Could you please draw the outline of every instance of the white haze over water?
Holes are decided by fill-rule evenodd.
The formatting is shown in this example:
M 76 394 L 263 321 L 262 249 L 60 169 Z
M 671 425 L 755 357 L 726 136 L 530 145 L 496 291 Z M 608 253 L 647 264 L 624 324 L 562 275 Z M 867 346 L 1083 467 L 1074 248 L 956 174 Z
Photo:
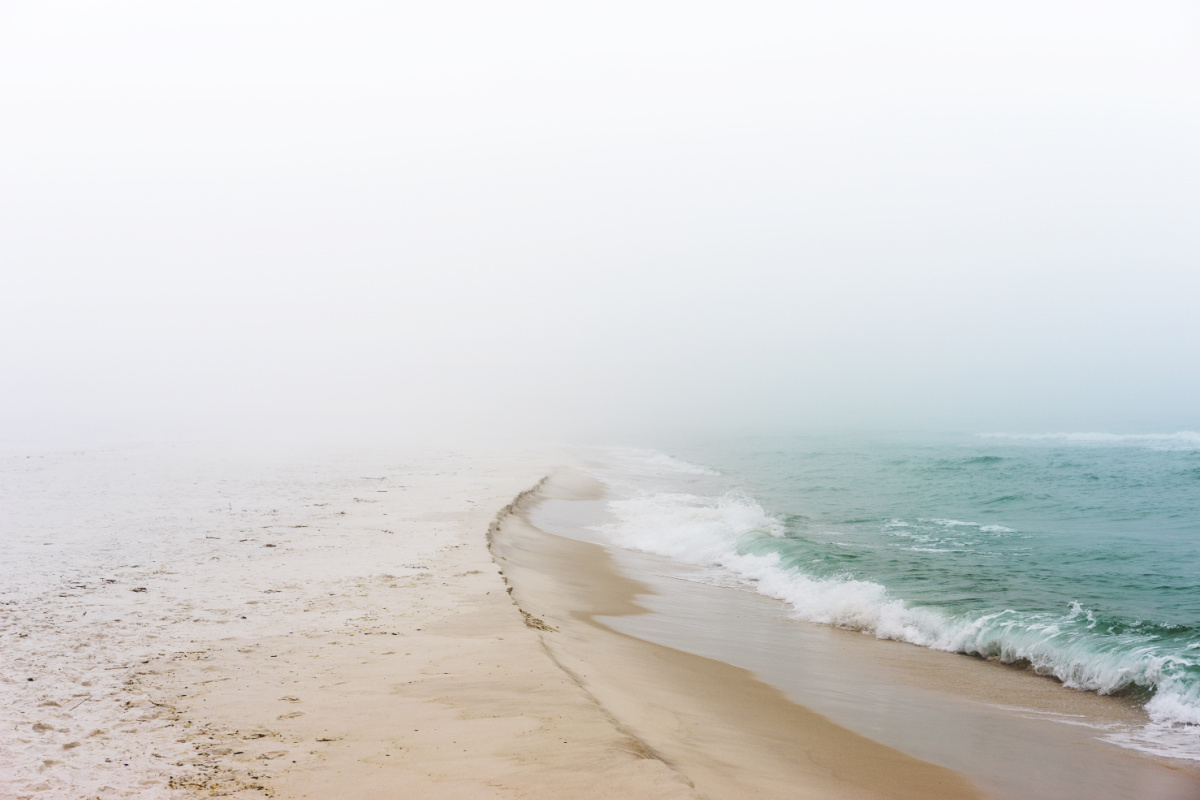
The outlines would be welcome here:
M 1094 432 L 1074 433 L 1047 433 L 1025 434 L 989 433 L 979 434 L 980 438 L 989 439 L 1002 439 L 1079 443 L 1102 443 L 1107 444 L 1122 443 L 1158 446 L 1166 448 L 1193 449 L 1200 448 L 1200 433 L 1189 431 L 1179 431 L 1174 433 L 1119 434 Z
M 646 432 L 834 426 L 956 427 L 972 430 L 1135 432 L 1193 429 L 1200 379 L 1200 225 L 1200 18 L 1188 2 L 635 3 L 277 2 L 266 0 L 95 3 L 15 0 L 0 6 L 0 438 L 233 434 L 292 437 L 373 434 L 410 437 L 487 431 L 585 438 Z

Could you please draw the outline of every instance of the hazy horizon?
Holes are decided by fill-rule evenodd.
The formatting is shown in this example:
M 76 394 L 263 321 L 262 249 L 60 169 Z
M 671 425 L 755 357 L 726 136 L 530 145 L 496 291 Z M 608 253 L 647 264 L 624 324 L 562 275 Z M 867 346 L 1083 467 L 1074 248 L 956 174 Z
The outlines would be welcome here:
M 586 4 L 179 2 L 130 1 L 0 3 L 0 264 L 0 438 L 212 436 L 437 438 L 506 435 L 569 439 L 826 429 L 1167 432 L 1200 426 L 1200 11 L 1187 2 L 747 4 L 666 2 Z

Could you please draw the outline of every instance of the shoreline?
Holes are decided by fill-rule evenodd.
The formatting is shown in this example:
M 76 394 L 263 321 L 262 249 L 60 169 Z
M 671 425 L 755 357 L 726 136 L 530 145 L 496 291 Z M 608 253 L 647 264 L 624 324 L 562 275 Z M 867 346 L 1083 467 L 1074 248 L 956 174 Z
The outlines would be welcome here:
M 657 647 L 739 668 L 743 674 L 787 696 L 783 701 L 823 715 L 826 721 L 968 778 L 987 797 L 1055 796 L 1085 798 L 1117 798 L 1137 795 L 1188 799 L 1200 791 L 1200 772 L 1193 764 L 1146 754 L 1103 741 L 1095 723 L 1118 726 L 1134 723 L 1145 714 L 1122 699 L 1069 691 L 1050 680 L 994 663 L 790 619 L 784 604 L 748 590 L 710 585 L 700 573 L 687 578 L 677 561 L 599 544 L 585 526 L 601 522 L 603 485 L 586 486 L 590 478 L 560 470 L 534 503 L 528 504 L 513 539 L 526 542 L 517 552 L 516 598 L 557 625 L 563 619 L 592 628 L 569 640 L 548 634 L 548 646 L 559 640 L 567 659 L 594 661 L 600 647 L 586 639 L 596 633 L 638 642 L 645 652 Z M 653 684 L 620 659 L 609 659 L 589 680 L 632 686 Z M 607 704 L 616 712 L 622 688 L 609 686 Z M 613 603 L 607 583 L 625 586 L 619 602 Z M 637 698 L 625 698 L 628 713 L 638 715 Z M 573 604 L 566 613 L 554 605 L 566 596 Z M 685 702 L 713 705 L 699 692 Z M 562 553 L 558 558 L 545 558 L 542 551 Z
M 492 532 L 492 550 L 522 610 L 548 628 L 541 636 L 548 651 L 568 674 L 653 754 L 688 777 L 703 795 L 714 797 L 789 797 L 807 793 L 830 798 L 970 798 L 983 796 L 963 775 L 908 755 L 849 730 L 790 699 L 742 668 L 624 634 L 605 620 L 646 613 L 636 599 L 650 588 L 622 574 L 603 546 L 550 534 L 529 523 L 528 508 L 539 496 L 589 497 L 587 483 L 558 472 L 514 509 Z
M 404 583 L 387 576 L 374 586 L 357 585 L 353 607 L 337 614 L 367 628 L 355 630 L 323 624 L 296 637 L 291 633 L 236 650 L 242 663 L 226 661 L 213 675 L 219 680 L 234 671 L 242 676 L 230 690 L 220 690 L 220 707 L 208 703 L 205 712 L 221 721 L 217 749 L 205 744 L 206 755 L 220 765 L 247 745 L 245 731 L 272 743 L 261 748 L 270 765 L 302 755 L 265 782 L 269 795 L 281 798 L 328 798 L 372 800 L 391 797 L 464 798 L 646 797 L 655 800 L 696 800 L 679 775 L 644 754 L 545 654 L 533 626 L 519 614 L 488 552 L 484 533 L 496 517 L 499 504 L 533 482 L 530 473 L 507 470 L 501 481 L 481 494 L 475 486 L 452 500 L 474 506 L 470 512 L 418 510 L 441 530 L 438 551 L 414 566 L 419 572 Z M 177 695 L 201 677 L 204 668 L 176 672 L 172 680 Z M 460 478 L 435 486 L 438 493 L 462 486 Z M 228 646 L 207 660 L 235 657 Z M 229 797 L 256 796 L 242 789 Z
M 359 451 L 253 460 L 147 453 L 71 453 L 12 476 L 14 492 L 70 484 L 108 504 L 77 508 L 28 530 L 27 549 L 63 573 L 28 576 L 36 591 L 10 586 L 0 618 L 0 637 L 13 667 L 0 679 L 5 725 L 0 735 L 0 795 L 25 800 L 65 796 L 125 800 L 292 798 L 632 798 L 698 800 L 703 797 L 954 798 L 1002 796 L 970 770 L 862 727 L 819 694 L 838 683 L 828 665 L 857 663 L 856 682 L 876 668 L 893 678 L 916 663 L 918 677 L 884 700 L 892 704 L 937 682 L 919 668 L 944 654 L 780 618 L 778 603 L 754 594 L 639 573 L 625 552 L 554 534 L 534 518 L 552 503 L 572 503 L 593 513 L 604 507 L 603 485 L 563 466 L 563 455 L 541 451 L 463 454 L 441 452 L 373 453 Z M 770 617 L 813 654 L 827 646 L 856 657 L 805 663 L 799 689 L 739 658 L 750 649 L 729 631 L 779 638 L 742 623 Z M 713 627 L 703 592 L 728 592 L 717 599 L 755 602 L 732 627 Z M 1146 761 L 1153 797 L 1195 796 L 1161 791 L 1195 774 Z M 982 662 L 961 671 L 945 662 L 937 676 L 953 672 L 972 691 L 979 675 L 1006 671 Z M 102 512 L 117 535 L 93 548 L 95 533 L 81 526 Z M 30 501 L 14 531 L 45 513 Z M 700 617 L 684 626 L 675 604 Z

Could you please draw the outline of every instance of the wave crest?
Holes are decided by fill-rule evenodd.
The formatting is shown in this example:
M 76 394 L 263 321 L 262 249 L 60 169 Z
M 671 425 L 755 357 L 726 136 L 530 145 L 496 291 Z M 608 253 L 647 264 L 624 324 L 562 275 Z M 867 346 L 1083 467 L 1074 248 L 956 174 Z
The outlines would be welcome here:
M 1153 626 L 1123 626 L 1107 620 L 1099 631 L 1097 616 L 1075 602 L 1063 613 L 1020 612 L 1011 609 L 955 616 L 934 608 L 915 606 L 891 595 L 883 585 L 846 574 L 819 578 L 783 562 L 776 543 L 785 533 L 784 523 L 764 510 L 755 500 L 737 491 L 714 498 L 682 493 L 660 493 L 609 502 L 615 522 L 595 528 L 617 545 L 677 559 L 698 566 L 720 566 L 754 587 L 759 593 L 788 603 L 794 618 L 868 632 L 882 638 L 1029 666 L 1039 674 L 1056 677 L 1067 687 L 1104 694 L 1138 691 L 1151 695 L 1145 709 L 1155 722 L 1200 725 L 1200 653 L 1163 647 Z M 979 525 L 955 520 L 932 520 L 948 527 Z

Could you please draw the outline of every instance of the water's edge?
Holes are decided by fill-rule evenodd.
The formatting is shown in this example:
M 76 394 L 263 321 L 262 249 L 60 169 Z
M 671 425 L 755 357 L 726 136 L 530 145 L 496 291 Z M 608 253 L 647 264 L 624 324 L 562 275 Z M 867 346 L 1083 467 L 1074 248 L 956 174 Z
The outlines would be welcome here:
M 1144 715 L 1126 700 L 1065 691 L 1049 680 L 988 662 L 786 619 L 786 608 L 779 602 L 743 589 L 714 586 L 700 568 L 690 577 L 684 568 L 661 557 L 611 547 L 604 550 L 617 568 L 644 586 L 636 601 L 643 613 L 602 617 L 601 622 L 633 637 L 748 669 L 801 704 L 859 733 L 921 759 L 969 774 L 993 796 L 1016 797 L 1050 793 L 1062 797 L 1096 798 L 1132 796 L 1150 778 L 1163 787 L 1161 797 L 1194 797 L 1200 790 L 1200 773 L 1190 765 L 1175 770 L 1155 759 L 1099 741 L 1099 736 L 1117 727 L 1144 723 Z M 531 521 L 542 530 L 595 543 L 604 503 L 543 495 L 526 510 Z M 1030 785 L 1030 774 L 1041 775 Z

